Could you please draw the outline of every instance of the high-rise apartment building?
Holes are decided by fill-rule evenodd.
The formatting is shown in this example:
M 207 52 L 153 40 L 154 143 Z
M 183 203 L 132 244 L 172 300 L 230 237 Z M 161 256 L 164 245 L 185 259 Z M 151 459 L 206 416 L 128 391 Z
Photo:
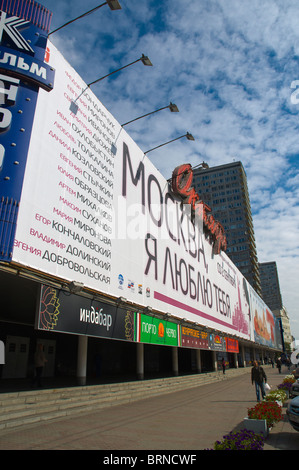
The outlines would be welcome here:
M 215 218 L 222 224 L 225 230 L 227 239 L 227 249 L 226 253 L 259 295 L 261 296 L 261 288 L 258 262 L 254 232 L 251 209 L 248 190 L 246 173 L 241 162 L 235 162 L 208 168 L 206 164 L 201 168 L 193 169 L 193 183 L 196 191 L 204 202 L 209 205 Z
M 282 299 L 281 295 L 278 275 L 276 262 L 271 262 L 259 263 L 259 267 L 261 283 L 262 297 L 264 301 L 269 307 L 272 311 L 281 310 L 283 307 Z

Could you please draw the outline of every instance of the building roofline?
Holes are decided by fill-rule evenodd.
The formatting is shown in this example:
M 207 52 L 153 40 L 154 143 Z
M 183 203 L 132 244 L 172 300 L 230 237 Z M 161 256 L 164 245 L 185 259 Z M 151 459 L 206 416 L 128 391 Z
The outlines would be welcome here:
M 236 161 L 238 162 L 233 162 L 225 164 L 223 164 L 215 166 L 211 166 L 208 168 L 196 168 L 192 171 L 194 172 L 198 172 L 205 173 L 213 171 L 220 169 L 224 169 L 232 167 L 241 167 L 244 171 L 245 173 L 244 167 L 241 161 Z

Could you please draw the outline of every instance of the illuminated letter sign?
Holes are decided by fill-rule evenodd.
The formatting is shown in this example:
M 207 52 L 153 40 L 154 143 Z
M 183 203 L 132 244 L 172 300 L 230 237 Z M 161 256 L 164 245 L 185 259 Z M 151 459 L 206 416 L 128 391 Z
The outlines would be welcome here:
M 11 260 L 14 237 L 29 145 L 38 94 L 40 87 L 49 92 L 54 88 L 54 70 L 45 60 L 47 40 L 52 14 L 44 7 L 32 0 L 21 0 L 14 2 L 7 0 L 1 0 L 0 5 L 0 154 L 1 203 L 0 208 L 0 260 L 9 261 Z
M 204 229 L 208 233 L 213 244 L 215 254 L 219 254 L 221 250 L 225 251 L 227 247 L 227 243 L 223 226 L 210 214 L 211 210 L 209 206 L 200 200 L 199 196 L 192 185 L 193 177 L 193 172 L 190 164 L 184 164 L 174 169 L 172 177 L 172 190 L 176 195 L 180 196 L 185 204 L 190 204 L 196 220 L 202 221 Z

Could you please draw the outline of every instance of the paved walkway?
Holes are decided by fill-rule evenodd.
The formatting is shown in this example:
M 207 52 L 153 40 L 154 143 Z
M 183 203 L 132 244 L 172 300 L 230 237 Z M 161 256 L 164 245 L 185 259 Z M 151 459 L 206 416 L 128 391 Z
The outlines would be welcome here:
M 250 368 L 248 373 L 213 384 L 204 385 L 197 388 L 142 400 L 124 405 L 118 405 L 81 416 L 71 417 L 29 426 L 21 429 L 0 432 L 0 450 L 92 450 L 103 451 L 108 455 L 115 450 L 159 450 L 163 451 L 172 450 L 191 450 L 198 451 L 211 448 L 216 440 L 221 440 L 222 436 L 234 429 L 240 429 L 243 419 L 247 414 L 247 408 L 256 405 L 255 390 L 250 381 Z M 299 433 L 294 430 L 285 417 L 284 421 L 275 425 L 267 439 L 264 450 L 299 450 Z M 269 365 L 265 367 L 269 383 L 274 390 L 288 372 L 284 368 L 281 375 Z

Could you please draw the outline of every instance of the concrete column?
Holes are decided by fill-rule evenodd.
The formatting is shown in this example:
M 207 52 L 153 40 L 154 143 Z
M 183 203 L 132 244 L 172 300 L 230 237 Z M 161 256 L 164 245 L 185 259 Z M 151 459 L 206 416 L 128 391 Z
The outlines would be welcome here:
M 88 336 L 78 336 L 78 345 L 77 366 L 77 378 L 80 385 L 85 385 L 86 383 L 87 358 L 88 340 Z
M 241 353 L 242 363 L 243 367 L 246 367 L 245 351 L 245 348 L 243 344 L 241 347 Z
M 238 354 L 236 353 L 234 353 L 233 357 L 234 355 L 234 364 L 235 368 L 238 368 L 239 367 L 238 360 Z
M 197 372 L 200 373 L 201 373 L 202 368 L 201 365 L 201 353 L 200 349 L 197 349 L 196 352 L 196 364 Z
M 138 379 L 143 380 L 144 378 L 144 344 L 142 343 L 137 343 L 137 360 L 136 364 L 137 370 L 137 375 Z
M 213 367 L 213 371 L 217 371 L 217 360 L 216 351 L 212 351 L 212 359 Z
M 179 371 L 178 362 L 178 348 L 176 347 L 172 347 L 172 367 L 173 373 L 176 377 L 177 376 Z

